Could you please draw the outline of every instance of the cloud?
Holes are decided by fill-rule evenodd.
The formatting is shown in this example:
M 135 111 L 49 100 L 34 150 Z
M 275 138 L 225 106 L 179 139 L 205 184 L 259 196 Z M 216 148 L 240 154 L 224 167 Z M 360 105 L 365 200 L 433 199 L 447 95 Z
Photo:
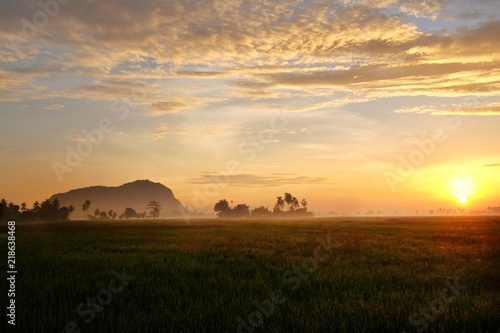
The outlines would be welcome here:
M 255 89 L 260 87 L 264 89 L 277 88 L 293 88 L 297 89 L 334 87 L 355 90 L 382 90 L 387 93 L 398 89 L 398 95 L 405 94 L 415 94 L 458 95 L 481 92 L 492 94 L 500 93 L 500 71 L 494 68 L 500 65 L 500 61 L 496 63 L 484 63 L 470 64 L 466 66 L 462 63 L 410 63 L 405 65 L 397 66 L 386 64 L 378 64 L 353 67 L 347 70 L 320 71 L 316 72 L 278 73 L 256 75 L 258 81 L 240 83 L 240 87 Z
M 188 107 L 188 105 L 182 102 L 174 101 L 163 101 L 161 102 L 156 102 L 151 105 L 151 108 L 149 112 L 152 115 L 159 115 L 167 113 L 176 113 Z
M 142 136 L 157 140 L 172 136 L 176 136 L 187 137 L 191 140 L 196 140 L 202 137 L 226 137 L 243 133 L 243 128 L 229 125 L 219 125 L 197 124 L 193 124 L 185 126 L 166 124 L 168 123 L 162 123 L 150 134 L 146 134 Z
M 426 0 L 424 1 L 403 1 L 400 6 L 401 10 L 406 13 L 418 17 L 425 17 L 435 19 L 437 18 L 441 10 L 444 6 L 447 0 Z
M 78 135 L 73 136 L 72 141 L 79 142 L 90 142 L 92 143 L 97 141 L 97 139 L 93 137 L 85 136 L 80 134 Z
M 487 165 L 483 165 L 483 167 L 500 167 L 500 164 L 485 164 Z
M 100 100 L 115 100 L 119 98 L 131 98 L 133 94 L 135 96 L 145 97 L 154 91 L 157 92 L 157 86 L 153 85 L 147 86 L 141 81 L 127 81 L 123 80 L 117 81 L 111 80 L 108 80 L 91 85 L 78 86 L 74 91 L 79 97 Z
M 300 185 L 323 184 L 329 183 L 329 180 L 325 178 L 302 176 L 295 174 L 283 174 L 273 174 L 268 176 L 264 176 L 253 174 L 240 174 L 231 176 L 229 181 L 231 185 L 241 187 L 272 187 L 290 185 Z M 205 172 L 207 173 L 202 173 L 198 176 L 190 179 L 188 182 L 194 184 L 208 184 L 217 182 L 217 177 L 222 177 L 215 173 Z
M 17 101 L 22 98 L 29 96 L 37 96 L 39 92 L 43 90 L 43 88 L 35 84 L 32 76 L 24 76 L 14 75 L 9 71 L 0 69 L 0 101 Z
M 436 19 L 438 15 L 448 1 L 444 0 L 426 0 L 422 1 L 402 0 L 341 0 L 339 1 L 348 6 L 365 6 L 382 9 L 391 8 L 395 8 L 392 10 L 387 9 L 390 13 L 400 11 L 404 13 L 419 17 L 431 18 Z
M 300 1 L 284 1 L 253 3 L 249 1 L 204 1 L 200 2 L 175 0 L 167 1 L 153 0 L 142 2 L 116 0 L 90 3 L 73 1 L 65 5 L 34 34 L 27 34 L 26 22 L 42 9 L 26 0 L 0 4 L 0 19 L 5 23 L 1 28 L 11 36 L 17 32 L 20 40 L 43 42 L 48 44 L 69 47 L 74 51 L 66 60 L 73 60 L 84 66 L 110 69 L 120 62 L 151 57 L 161 61 L 185 64 L 187 60 L 208 64 L 216 61 L 223 65 L 227 61 L 240 64 L 279 63 L 284 59 L 295 59 L 299 54 L 329 57 L 333 50 L 348 49 L 372 41 L 396 45 L 415 38 L 419 35 L 417 27 L 402 22 L 397 16 L 388 17 L 375 8 L 366 6 L 351 8 L 325 2 L 303 6 Z
M 350 62 L 346 59 L 343 67 L 337 64 L 335 68 L 312 68 L 308 66 L 297 66 L 295 71 L 289 69 L 269 66 L 260 67 L 260 71 L 254 71 L 251 78 L 237 83 L 239 87 L 249 90 L 264 90 L 269 91 L 280 89 L 310 90 L 312 88 L 331 88 L 360 93 L 345 100 L 346 104 L 392 96 L 410 96 L 423 95 L 448 97 L 470 95 L 494 96 L 500 94 L 500 42 L 496 36 L 500 28 L 500 22 L 490 22 L 478 27 L 470 29 L 463 28 L 445 35 L 420 34 L 412 40 L 404 41 L 400 44 L 380 43 L 373 38 L 366 43 L 358 44 L 354 50 L 366 60 L 362 62 Z
M 43 109 L 50 110 L 61 110 L 65 109 L 65 105 L 61 104 L 47 104 L 43 106 Z
M 31 92 L 38 91 L 37 96 L 48 89 L 52 97 L 112 100 L 130 95 L 132 90 L 147 88 L 147 97 L 137 101 L 149 109 L 149 116 L 180 112 L 208 105 L 213 106 L 224 100 L 249 99 L 262 102 L 261 107 L 283 105 L 282 97 L 324 97 L 322 89 L 341 91 L 344 95 L 319 102 L 306 100 L 301 104 L 291 107 L 289 111 L 309 111 L 327 107 L 334 107 L 391 96 L 429 95 L 433 96 L 498 95 L 500 90 L 500 42 L 497 37 L 500 21 L 496 20 L 473 26 L 425 33 L 409 16 L 434 18 L 451 3 L 443 0 L 425 1 L 403 0 L 353 0 L 308 2 L 298 1 L 251 1 L 207 0 L 203 1 L 153 0 L 140 2 L 121 0 L 95 1 L 72 1 L 59 6 L 59 12 L 29 34 L 29 22 L 43 9 L 35 2 L 20 0 L 0 3 L 0 20 L 4 23 L 0 28 L 0 53 L 10 64 L 8 73 L 15 73 L 22 82 L 63 73 L 91 77 L 95 83 L 57 90 L 31 85 Z M 15 83 L 6 84 L 0 71 L 0 98 L 6 100 L 29 99 L 32 94 L 19 92 Z M 171 86 L 184 86 L 189 93 L 166 91 Z M 207 92 L 216 87 L 221 95 L 210 100 Z M 139 83 L 147 79 L 160 80 L 156 83 Z
M 228 73 L 220 71 L 192 71 L 180 70 L 175 73 L 176 77 L 185 77 L 206 78 L 216 78 L 228 76 Z
M 393 111 L 396 113 L 415 113 L 420 114 L 443 115 L 500 115 L 500 103 L 493 103 L 476 103 L 478 104 L 468 103 L 447 105 L 429 106 L 422 106 L 403 108 Z

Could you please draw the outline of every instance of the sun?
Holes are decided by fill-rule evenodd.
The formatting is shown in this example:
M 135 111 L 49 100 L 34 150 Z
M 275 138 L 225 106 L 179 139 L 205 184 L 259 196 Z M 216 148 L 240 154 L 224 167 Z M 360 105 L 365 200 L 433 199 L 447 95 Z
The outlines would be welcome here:
M 451 194 L 457 198 L 459 202 L 463 205 L 467 203 L 471 195 L 473 195 L 476 189 L 476 184 L 471 177 L 462 177 L 451 180 L 450 185 Z

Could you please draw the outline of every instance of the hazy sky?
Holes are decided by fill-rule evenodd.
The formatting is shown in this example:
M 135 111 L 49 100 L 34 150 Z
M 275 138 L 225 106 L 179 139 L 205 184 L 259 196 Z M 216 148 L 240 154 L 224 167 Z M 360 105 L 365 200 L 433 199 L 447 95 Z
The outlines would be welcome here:
M 419 210 L 444 207 L 453 208 L 466 201 L 466 209 L 479 209 L 500 204 L 500 4 L 497 0 L 334 0 L 330 1 L 216 0 L 72 0 L 1 0 L 0 5 L 0 195 L 14 202 L 42 200 L 57 192 L 93 185 L 117 185 L 138 179 L 149 179 L 167 185 L 186 206 L 209 211 L 221 197 L 239 203 L 272 206 L 276 196 L 286 191 L 307 200 L 314 211 Z

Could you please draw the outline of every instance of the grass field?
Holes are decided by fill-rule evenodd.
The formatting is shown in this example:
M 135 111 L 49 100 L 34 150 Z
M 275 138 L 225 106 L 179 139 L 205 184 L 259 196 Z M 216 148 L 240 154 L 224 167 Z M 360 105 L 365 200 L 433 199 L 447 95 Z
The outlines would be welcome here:
M 1 332 L 89 332 L 238 332 L 265 332 L 500 332 L 500 217 L 433 217 L 429 218 L 317 218 L 306 220 L 220 220 L 105 222 L 16 223 L 16 261 L 18 273 L 16 283 L 16 330 L 2 320 Z M 2 304 L 5 319 L 7 282 L 5 278 L 1 282 Z M 130 276 L 120 285 L 112 271 L 123 272 Z M 6 238 L 1 238 L 0 245 L 6 259 Z M 88 298 L 95 298 L 97 305 L 86 305 Z M 325 251 L 328 237 L 334 245 Z M 2 259 L 2 271 L 6 271 L 6 260 Z M 259 313 L 254 302 L 263 306 Z M 270 307 L 270 299 L 277 303 Z

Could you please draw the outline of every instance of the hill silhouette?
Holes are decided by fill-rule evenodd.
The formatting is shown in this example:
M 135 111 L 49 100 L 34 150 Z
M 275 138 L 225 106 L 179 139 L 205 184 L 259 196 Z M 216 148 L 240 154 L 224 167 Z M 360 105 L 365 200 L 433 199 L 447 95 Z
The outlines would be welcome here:
M 160 183 L 156 183 L 149 180 L 138 180 L 115 187 L 99 186 L 93 186 L 84 188 L 74 189 L 64 193 L 60 193 L 52 195 L 50 200 L 57 198 L 63 206 L 73 205 L 76 209 L 72 215 L 72 219 L 84 218 L 84 214 L 82 210 L 83 203 L 87 200 L 91 200 L 91 205 L 89 211 L 90 216 L 95 208 L 105 211 L 113 210 L 119 214 L 121 213 L 128 207 L 132 208 L 139 212 L 146 211 L 146 207 L 149 201 L 154 200 L 158 201 L 162 206 L 161 208 L 160 217 L 180 216 L 185 209 L 181 202 L 175 198 L 172 190 Z

